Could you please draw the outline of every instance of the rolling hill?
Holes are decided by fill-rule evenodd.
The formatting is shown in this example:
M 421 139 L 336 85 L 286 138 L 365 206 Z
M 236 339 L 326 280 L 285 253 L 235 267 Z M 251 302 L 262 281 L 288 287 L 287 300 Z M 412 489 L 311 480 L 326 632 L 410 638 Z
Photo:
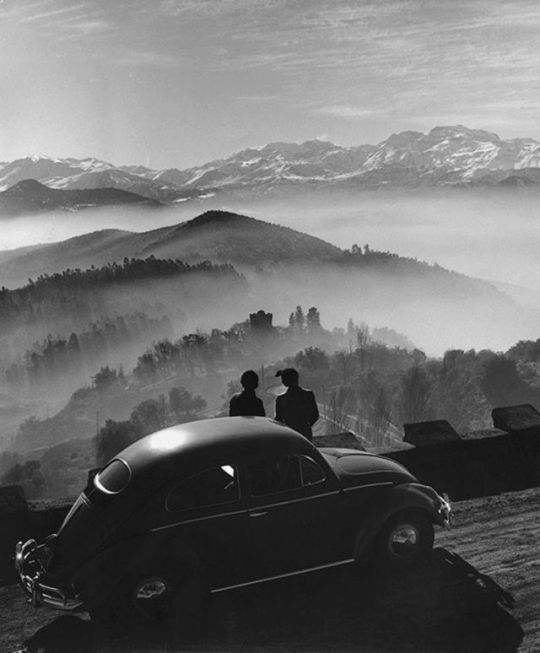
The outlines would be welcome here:
M 227 315 L 215 315 L 213 323 L 205 322 L 205 327 L 229 323 L 260 307 L 273 311 L 282 321 L 297 304 L 319 307 L 329 326 L 343 324 L 349 317 L 376 326 L 386 326 L 405 334 L 426 351 L 439 353 L 448 347 L 505 349 L 519 339 L 535 337 L 540 321 L 537 312 L 519 305 L 492 284 L 412 259 L 389 253 L 357 248 L 343 250 L 322 240 L 295 230 L 230 212 L 209 211 L 185 222 L 140 233 L 117 230 L 98 231 L 56 243 L 0 253 L 0 279 L 3 286 L 13 288 L 26 283 L 28 279 L 68 269 L 85 269 L 131 258 L 179 259 L 191 264 L 203 261 L 230 264 L 244 275 L 249 285 L 249 291 L 237 306 L 229 305 Z M 200 305 L 209 309 L 207 300 L 201 294 Z
M 115 261 L 121 261 L 126 257 L 144 258 L 153 255 L 159 258 L 178 258 L 187 262 L 196 262 L 206 260 L 243 266 L 308 262 L 339 261 L 343 251 L 324 241 L 288 228 L 232 213 L 221 211 L 209 211 L 193 219 L 176 225 L 140 233 L 118 230 L 102 230 L 55 243 L 0 252 L 0 277 L 4 286 L 17 286 L 43 273 L 47 274 L 70 268 L 85 268 L 94 265 L 98 266 Z
M 62 209 L 63 210 L 75 210 L 92 207 L 118 205 L 136 205 L 150 207 L 158 207 L 161 203 L 146 197 L 114 187 L 106 187 L 83 190 L 62 190 L 51 188 L 33 179 L 23 179 L 0 194 L 0 215 L 9 216 Z

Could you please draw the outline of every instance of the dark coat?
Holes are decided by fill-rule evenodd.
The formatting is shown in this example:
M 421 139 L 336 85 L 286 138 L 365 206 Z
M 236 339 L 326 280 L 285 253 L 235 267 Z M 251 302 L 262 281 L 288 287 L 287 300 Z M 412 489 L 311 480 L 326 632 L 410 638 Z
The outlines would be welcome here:
M 265 416 L 265 411 L 263 403 L 261 399 L 257 397 L 254 391 L 243 390 L 244 391 L 233 396 L 230 401 L 229 408 L 229 416 Z
M 311 441 L 313 437 L 311 428 L 319 418 L 319 413 L 313 391 L 304 389 L 298 386 L 289 387 L 285 394 L 279 395 L 276 399 L 276 420 L 281 422 L 292 428 L 303 435 Z

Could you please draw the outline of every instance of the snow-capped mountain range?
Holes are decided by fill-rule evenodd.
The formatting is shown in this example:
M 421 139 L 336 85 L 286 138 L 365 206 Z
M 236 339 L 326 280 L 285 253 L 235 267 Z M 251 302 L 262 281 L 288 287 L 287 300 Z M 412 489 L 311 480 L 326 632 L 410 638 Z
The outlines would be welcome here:
M 345 147 L 321 140 L 311 140 L 300 144 L 280 142 L 241 151 L 225 159 L 215 160 L 204 165 L 183 170 L 175 169 L 154 170 L 143 166 L 116 166 L 97 159 L 59 159 L 37 156 L 0 164 L 0 190 L 4 190 L 25 179 L 35 179 L 52 188 L 64 190 L 114 187 L 167 203 L 199 199 L 226 193 L 245 195 L 278 193 L 289 188 L 314 190 L 330 188 L 360 190 L 384 186 L 413 187 L 486 185 L 508 186 L 540 184 L 540 143 L 530 138 L 503 140 L 496 134 L 460 126 L 434 127 L 427 135 L 413 130 L 394 134 L 379 144 Z

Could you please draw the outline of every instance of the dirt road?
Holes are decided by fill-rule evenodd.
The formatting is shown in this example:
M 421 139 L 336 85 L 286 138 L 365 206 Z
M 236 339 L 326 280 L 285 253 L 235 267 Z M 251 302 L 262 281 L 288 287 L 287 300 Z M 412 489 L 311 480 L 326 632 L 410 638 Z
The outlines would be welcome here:
M 0 588 L 0 652 L 31 651 L 46 653 L 65 651 L 71 653 L 85 652 L 232 651 L 355 651 L 360 653 L 397 651 L 493 653 L 502 652 L 538 653 L 540 649 L 540 563 L 538 552 L 540 533 L 540 488 L 462 502 L 455 505 L 455 524 L 451 530 L 437 533 L 435 552 L 430 561 L 415 571 L 399 577 L 383 575 L 378 571 L 347 566 L 214 596 L 205 617 L 187 633 L 142 630 L 135 626 L 130 636 L 98 632 L 85 617 L 61 616 L 43 609 L 34 611 L 26 605 L 18 588 L 12 585 Z

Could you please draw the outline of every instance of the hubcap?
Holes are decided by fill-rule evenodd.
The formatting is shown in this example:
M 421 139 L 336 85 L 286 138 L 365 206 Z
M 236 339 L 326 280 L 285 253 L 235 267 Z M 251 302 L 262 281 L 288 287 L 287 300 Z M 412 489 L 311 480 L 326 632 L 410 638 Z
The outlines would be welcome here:
M 167 588 L 166 583 L 161 579 L 154 578 L 143 581 L 138 587 L 136 593 L 136 598 L 145 600 L 160 596 L 166 592 Z
M 419 534 L 417 529 L 411 524 L 400 524 L 392 531 L 389 542 L 390 549 L 393 554 L 400 557 L 407 557 L 413 554 L 417 547 L 419 540 Z

